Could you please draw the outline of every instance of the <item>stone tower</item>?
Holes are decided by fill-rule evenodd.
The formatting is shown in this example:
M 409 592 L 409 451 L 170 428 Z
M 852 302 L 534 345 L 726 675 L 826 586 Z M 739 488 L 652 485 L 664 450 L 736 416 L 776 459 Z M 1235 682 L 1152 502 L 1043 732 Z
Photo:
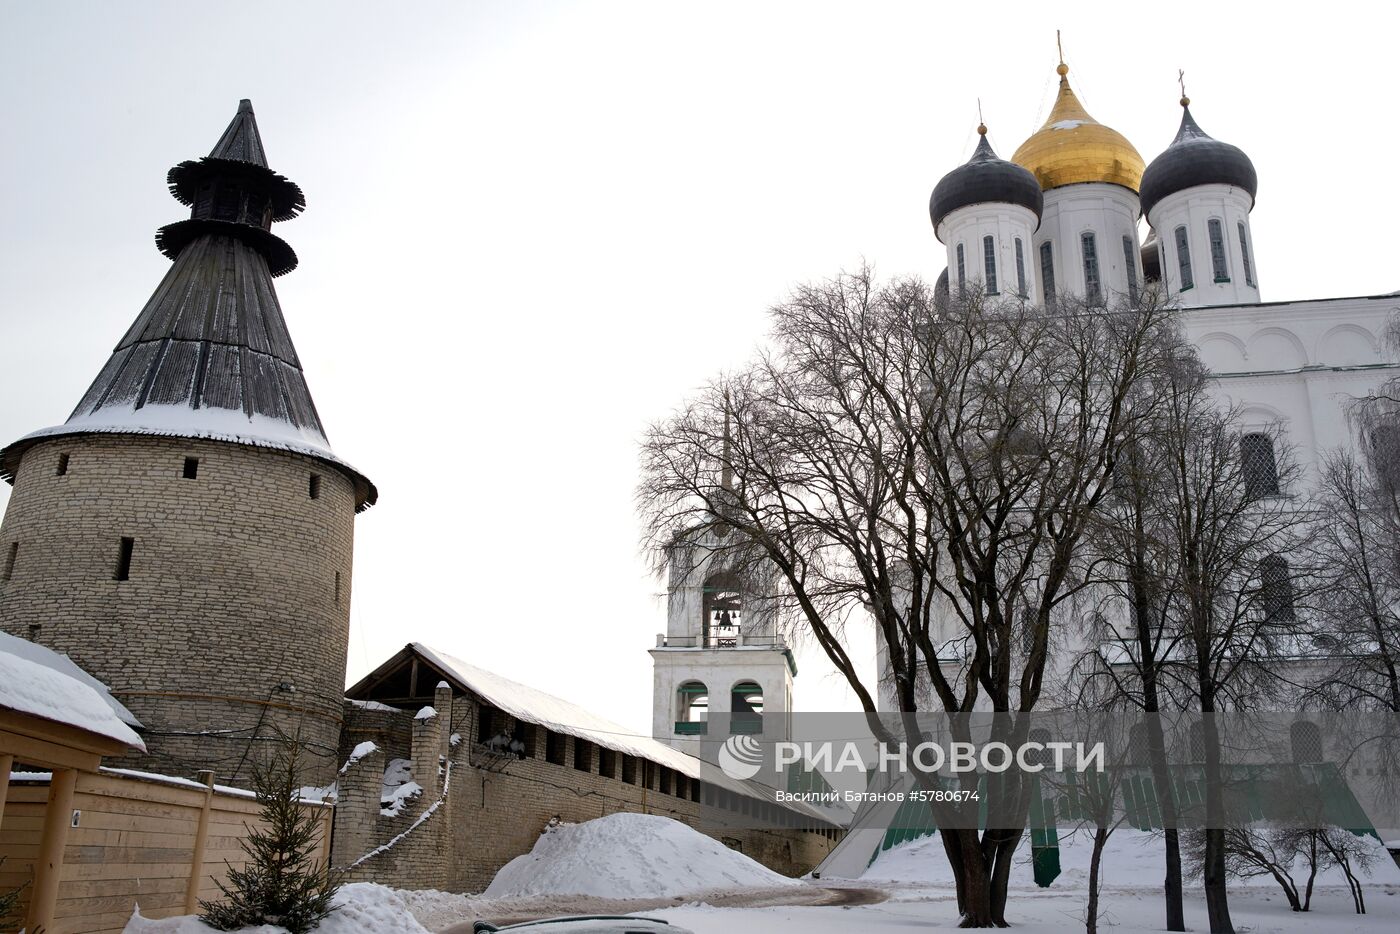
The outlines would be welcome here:
M 173 265 L 64 425 L 36 431 L 0 450 L 0 475 L 14 486 L 0 531 L 0 629 L 64 652 L 97 677 L 143 722 L 150 755 L 125 764 L 179 775 L 212 768 L 220 781 L 245 782 L 262 746 L 279 730 L 299 734 L 308 755 L 307 783 L 329 781 L 338 744 L 348 637 L 354 515 L 378 498 L 372 482 L 333 454 L 308 389 L 271 280 L 296 266 L 296 254 L 270 228 L 305 207 L 299 186 L 269 169 L 250 102 L 245 100 L 208 157 L 178 164 L 167 175 L 173 197 L 192 208 L 189 219 L 162 227 L 155 241 Z

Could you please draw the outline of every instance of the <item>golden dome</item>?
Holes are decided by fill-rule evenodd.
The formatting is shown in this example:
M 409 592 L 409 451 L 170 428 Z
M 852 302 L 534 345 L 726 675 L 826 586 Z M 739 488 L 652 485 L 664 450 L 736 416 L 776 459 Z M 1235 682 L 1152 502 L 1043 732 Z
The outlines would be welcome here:
M 1044 190 L 1077 183 L 1095 182 L 1117 184 L 1137 192 L 1145 167 L 1144 160 L 1128 140 L 1116 131 L 1095 121 L 1084 109 L 1070 87 L 1067 78 L 1068 67 L 1061 63 L 1057 70 L 1060 76 L 1057 100 L 1044 126 L 1025 141 L 1013 155 L 1012 161 L 1031 171 Z

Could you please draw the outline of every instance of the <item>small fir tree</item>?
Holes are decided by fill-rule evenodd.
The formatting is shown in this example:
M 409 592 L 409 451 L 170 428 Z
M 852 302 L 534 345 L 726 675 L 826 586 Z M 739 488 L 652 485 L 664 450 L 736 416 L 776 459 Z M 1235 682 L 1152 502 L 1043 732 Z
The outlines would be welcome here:
M 9 923 L 16 919 L 12 918 L 18 905 L 24 886 L 6 891 L 0 891 L 0 928 L 4 928 Z M 4 857 L 0 857 L 0 865 L 4 864 Z
M 293 934 L 309 932 L 334 910 L 331 899 L 340 886 L 329 866 L 319 864 L 314 857 L 321 841 L 317 814 L 302 805 L 298 742 L 284 737 L 268 759 L 253 771 L 253 782 L 264 826 L 251 830 L 241 845 L 249 860 L 241 870 L 230 867 L 228 883 L 217 883 L 225 898 L 217 902 L 201 902 L 202 920 L 214 928 L 227 931 L 262 924 L 280 925 Z

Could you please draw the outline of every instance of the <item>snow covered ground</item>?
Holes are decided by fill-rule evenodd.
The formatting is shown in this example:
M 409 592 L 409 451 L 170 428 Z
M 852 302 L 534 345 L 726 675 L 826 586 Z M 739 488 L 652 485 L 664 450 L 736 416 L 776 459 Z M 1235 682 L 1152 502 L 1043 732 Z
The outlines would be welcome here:
M 860 879 L 798 882 L 773 874 L 756 863 L 669 819 L 639 815 L 617 815 L 577 825 L 563 825 L 545 834 L 532 852 L 505 866 L 486 893 L 475 896 L 397 890 L 370 884 L 345 885 L 336 901 L 343 907 L 320 928 L 321 934 L 468 934 L 477 918 L 503 923 L 567 914 L 632 913 L 663 918 L 698 934 L 833 934 L 858 931 L 880 934 L 956 929 L 957 913 L 947 862 L 936 837 L 913 841 L 882 854 Z M 1240 934 L 1334 934 L 1400 931 L 1400 871 L 1384 853 L 1364 885 L 1368 915 L 1356 916 L 1339 873 L 1320 875 L 1311 913 L 1293 914 L 1272 880 L 1241 880 L 1231 885 L 1231 912 Z M 1105 856 L 1100 925 L 1105 934 L 1142 934 L 1163 931 L 1161 843 L 1145 834 L 1121 829 L 1111 839 Z M 1034 886 L 1025 844 L 1012 875 L 1008 921 L 1027 934 L 1082 930 L 1089 847 L 1084 837 L 1061 839 L 1061 875 L 1048 890 Z M 192 918 L 158 921 L 133 920 L 126 934 L 210 934 Z M 1187 928 L 1198 933 L 1208 929 L 1200 886 L 1187 884 Z M 278 929 L 260 928 L 244 934 L 281 934 Z

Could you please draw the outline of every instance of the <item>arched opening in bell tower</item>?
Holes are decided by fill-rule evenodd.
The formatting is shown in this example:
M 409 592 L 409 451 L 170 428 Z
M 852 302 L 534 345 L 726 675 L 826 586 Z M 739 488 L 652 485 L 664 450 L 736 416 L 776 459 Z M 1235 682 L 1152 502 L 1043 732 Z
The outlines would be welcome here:
M 710 576 L 703 585 L 703 646 L 710 648 L 734 648 L 739 646 L 742 632 L 742 596 L 740 579 L 734 573 L 725 571 Z
M 762 687 L 752 681 L 742 681 L 735 684 L 731 691 L 731 710 L 730 733 L 737 734 L 762 733 L 764 702 Z
M 706 733 L 709 713 L 709 689 L 703 682 L 691 680 L 680 685 L 677 692 L 677 712 L 675 720 L 675 733 L 683 735 L 697 735 Z

